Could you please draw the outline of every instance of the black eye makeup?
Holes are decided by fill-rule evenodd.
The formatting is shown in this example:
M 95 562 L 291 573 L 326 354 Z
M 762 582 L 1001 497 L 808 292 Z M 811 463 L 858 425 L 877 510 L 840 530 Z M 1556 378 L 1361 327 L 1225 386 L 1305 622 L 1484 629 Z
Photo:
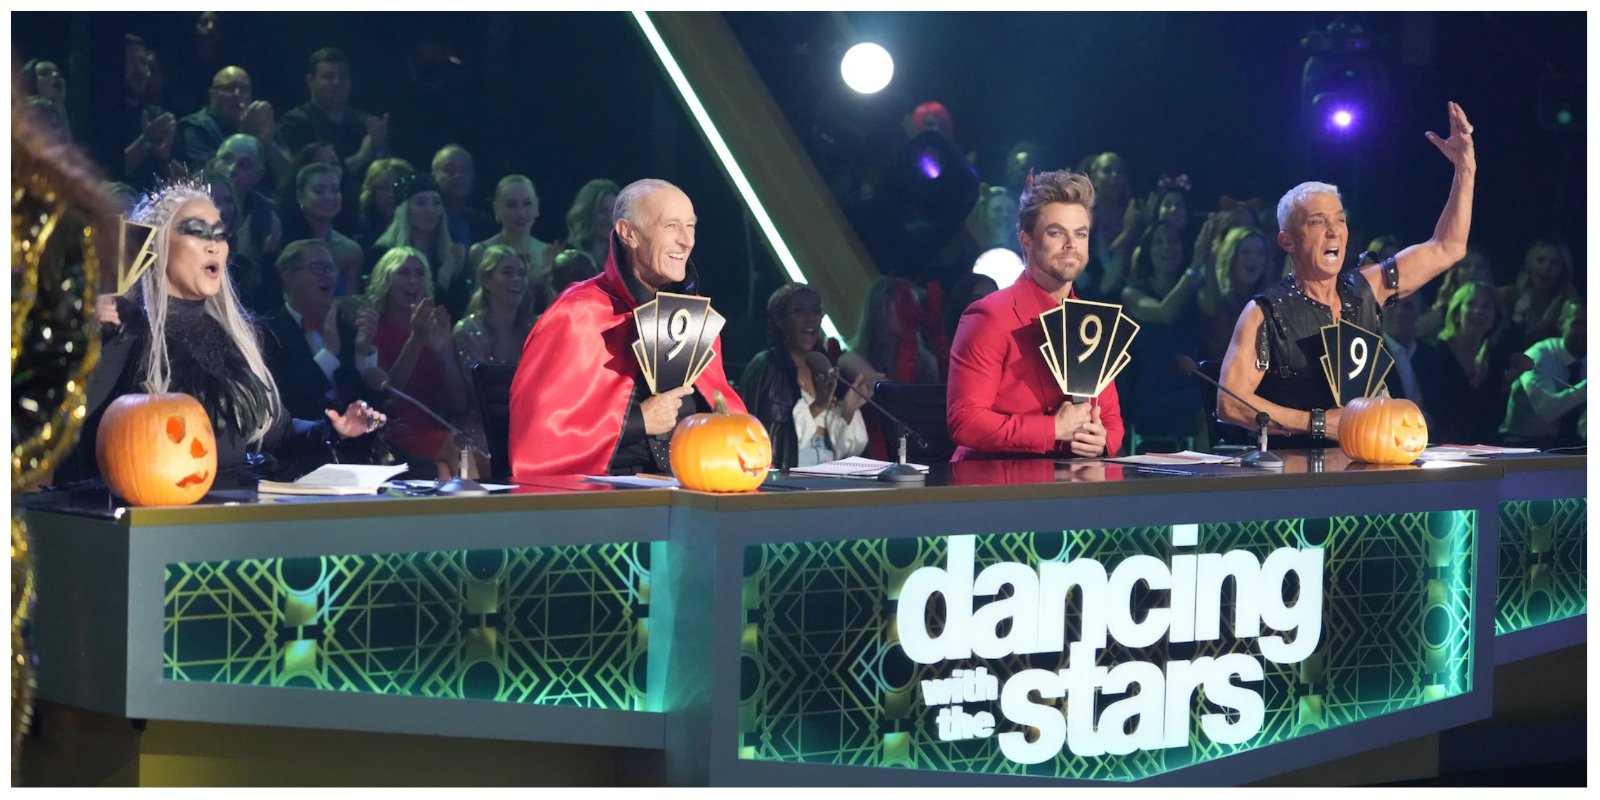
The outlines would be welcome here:
M 186 218 L 178 223 L 176 231 L 181 235 L 194 237 L 210 241 L 224 241 L 226 237 L 226 225 L 220 221 L 214 224 L 209 224 L 199 218 Z

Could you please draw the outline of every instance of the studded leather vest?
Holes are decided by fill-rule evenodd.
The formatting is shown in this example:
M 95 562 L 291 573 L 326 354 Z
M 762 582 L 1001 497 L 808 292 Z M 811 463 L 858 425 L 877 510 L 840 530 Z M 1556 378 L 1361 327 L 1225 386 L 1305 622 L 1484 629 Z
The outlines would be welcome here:
M 1310 298 L 1299 289 L 1292 276 L 1254 296 L 1254 300 L 1263 309 L 1264 319 L 1257 336 L 1256 356 L 1257 366 L 1265 370 L 1256 394 L 1274 403 L 1294 409 L 1330 409 L 1337 406 L 1321 368 L 1320 359 L 1325 352 L 1319 329 L 1336 323 L 1331 307 Z M 1373 333 L 1381 332 L 1381 308 L 1371 287 L 1358 270 L 1348 270 L 1338 276 L 1336 286 L 1341 302 L 1340 317 Z

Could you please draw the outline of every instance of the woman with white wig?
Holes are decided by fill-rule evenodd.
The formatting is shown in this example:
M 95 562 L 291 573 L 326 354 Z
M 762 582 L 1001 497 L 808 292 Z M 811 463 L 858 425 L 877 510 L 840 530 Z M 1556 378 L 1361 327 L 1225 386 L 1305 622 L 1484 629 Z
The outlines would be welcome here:
M 219 474 L 215 486 L 239 485 L 255 477 L 244 470 L 248 453 L 290 455 L 366 434 L 385 423 L 385 416 L 357 400 L 341 414 L 329 409 L 325 420 L 292 420 L 283 409 L 275 382 L 264 361 L 250 314 L 240 303 L 227 273 L 229 249 L 225 225 L 209 194 L 200 185 L 181 183 L 162 188 L 142 201 L 129 218 L 154 227 L 154 262 L 125 297 L 99 297 L 97 313 L 105 339 L 102 356 L 88 387 L 87 418 L 76 461 L 81 478 L 95 475 L 94 436 L 100 416 L 113 398 L 130 393 L 180 392 L 193 396 L 207 412 L 215 432 Z

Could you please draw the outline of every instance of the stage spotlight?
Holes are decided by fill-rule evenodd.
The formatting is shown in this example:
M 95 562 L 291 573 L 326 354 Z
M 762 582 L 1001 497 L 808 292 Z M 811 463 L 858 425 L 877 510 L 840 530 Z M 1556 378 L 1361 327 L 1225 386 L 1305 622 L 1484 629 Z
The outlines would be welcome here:
M 978 257 L 972 269 L 974 273 L 987 276 L 994 280 L 997 286 L 1004 288 L 1014 283 L 1024 270 L 1024 264 L 1021 258 L 1013 251 L 1003 248 L 994 248 L 983 253 Z
M 1334 111 L 1331 118 L 1332 124 L 1338 128 L 1349 128 L 1353 121 L 1353 115 L 1349 109 L 1341 108 Z
M 854 45 L 846 52 L 841 61 L 840 69 L 844 82 L 856 92 L 864 94 L 875 94 L 889 85 L 893 75 L 893 60 L 887 50 L 875 43 L 865 42 Z

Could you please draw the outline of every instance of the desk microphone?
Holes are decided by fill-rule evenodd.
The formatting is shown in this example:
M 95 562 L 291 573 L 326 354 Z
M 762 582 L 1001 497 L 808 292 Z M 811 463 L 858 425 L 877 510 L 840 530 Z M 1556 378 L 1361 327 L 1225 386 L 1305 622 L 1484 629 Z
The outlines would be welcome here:
M 914 438 L 925 451 L 929 447 L 925 438 L 867 395 L 854 387 L 853 382 L 847 381 L 839 374 L 838 368 L 831 363 L 825 354 L 812 350 L 805 355 L 806 364 L 815 376 L 832 377 L 841 382 L 851 391 L 855 392 L 887 419 L 899 427 L 901 434 L 898 438 L 898 461 L 878 474 L 877 479 L 888 482 L 923 482 L 927 476 L 906 462 L 906 439 L 908 435 Z
M 1267 449 L 1268 436 L 1267 429 L 1269 424 L 1276 425 L 1286 432 L 1294 432 L 1234 392 L 1202 372 L 1198 370 L 1196 362 L 1189 356 L 1180 354 L 1174 357 L 1174 366 L 1182 374 L 1196 376 L 1211 384 L 1255 413 L 1255 421 L 1258 428 L 1258 450 L 1240 460 L 1240 465 L 1271 470 L 1282 470 L 1284 466 L 1282 459 Z
M 464 477 L 470 461 L 470 454 L 473 449 L 466 433 L 436 413 L 426 404 L 393 386 L 385 370 L 374 366 L 361 371 L 362 380 L 369 386 L 379 391 L 385 391 L 411 404 L 422 411 L 449 431 L 461 443 L 458 476 L 437 485 L 436 491 L 440 494 L 459 496 L 489 495 L 488 490 L 476 481 Z

